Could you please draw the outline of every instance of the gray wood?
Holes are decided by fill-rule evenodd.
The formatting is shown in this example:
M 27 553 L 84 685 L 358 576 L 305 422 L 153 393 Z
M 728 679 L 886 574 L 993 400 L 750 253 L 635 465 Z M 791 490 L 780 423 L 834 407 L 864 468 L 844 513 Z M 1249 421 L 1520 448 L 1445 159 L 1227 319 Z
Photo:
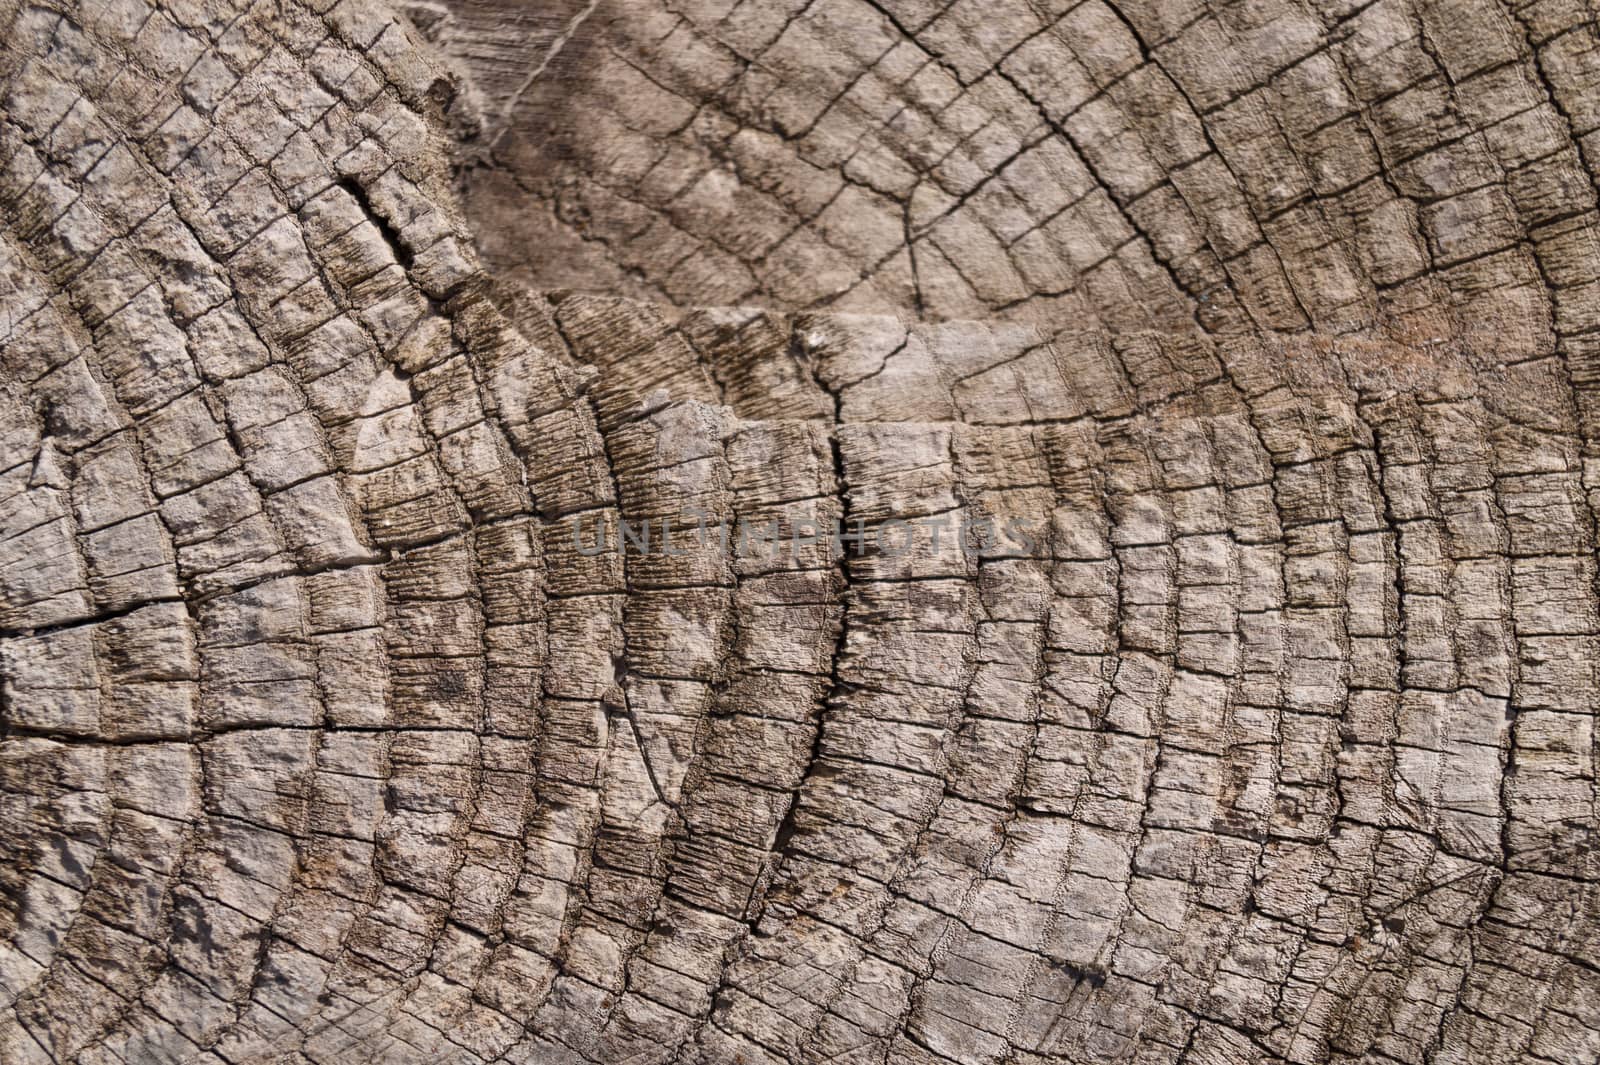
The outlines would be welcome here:
M 1566 1063 L 1600 1058 L 1600 905 L 1596 898 L 1600 273 L 1596 234 L 1600 45 L 1591 17 L 1560 3 L 1187 4 L 976 0 L 600 0 L 596 3 L 136 0 L 0 5 L 0 1063 L 1005 1063 Z M 1037 530 L 1036 543 L 920 539 L 904 553 L 791 536 L 796 527 L 989 519 Z M 622 547 L 622 523 L 675 522 L 675 554 Z M 736 531 L 777 521 L 786 550 L 741 552 Z M 572 534 L 577 522 L 612 530 L 604 550 Z M 686 514 L 735 535 L 691 541 Z

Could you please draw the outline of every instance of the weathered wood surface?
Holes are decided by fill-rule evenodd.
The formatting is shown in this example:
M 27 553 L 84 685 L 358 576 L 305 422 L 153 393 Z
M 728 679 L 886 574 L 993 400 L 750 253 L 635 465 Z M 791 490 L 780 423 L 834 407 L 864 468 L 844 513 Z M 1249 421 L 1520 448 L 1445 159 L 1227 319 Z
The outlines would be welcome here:
M 1600 44 L 1591 7 L 1575 0 L 1208 3 L 1192 0 L 543 0 L 533 27 L 523 0 L 452 0 L 426 5 L 428 31 L 471 73 L 484 136 L 502 165 L 470 172 L 464 199 L 491 267 L 537 288 L 572 284 L 685 306 L 755 303 L 791 309 L 910 310 L 941 318 L 1010 318 L 1116 329 L 1322 330 L 1396 322 L 1424 337 L 1497 319 L 1516 348 L 1548 353 L 1555 338 L 1589 352 L 1600 320 L 1593 231 L 1600 129 Z
M 0 3 L 0 1062 L 868 1063 L 1587 1062 L 1600 1055 L 1600 900 L 1596 900 L 1597 476 L 1596 33 L 1577 10 L 1464 3 L 1348 7 L 861 2 L 406 5 L 407 22 L 377 3 Z M 672 518 L 693 508 L 715 523 L 1014 517 L 1042 530 L 1039 544 L 853 555 L 825 539 L 764 559 L 712 542 L 676 555 L 579 551 L 572 523 Z

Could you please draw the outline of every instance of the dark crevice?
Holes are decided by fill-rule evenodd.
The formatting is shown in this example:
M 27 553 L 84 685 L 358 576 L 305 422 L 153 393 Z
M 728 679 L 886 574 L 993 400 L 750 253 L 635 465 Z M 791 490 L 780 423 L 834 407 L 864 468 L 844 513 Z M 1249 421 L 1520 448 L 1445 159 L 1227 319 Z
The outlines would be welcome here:
M 376 209 L 364 185 L 353 178 L 347 177 L 338 180 L 337 185 L 352 196 L 388 246 L 395 260 L 408 273 L 413 265 L 414 257 L 403 237 L 383 213 Z

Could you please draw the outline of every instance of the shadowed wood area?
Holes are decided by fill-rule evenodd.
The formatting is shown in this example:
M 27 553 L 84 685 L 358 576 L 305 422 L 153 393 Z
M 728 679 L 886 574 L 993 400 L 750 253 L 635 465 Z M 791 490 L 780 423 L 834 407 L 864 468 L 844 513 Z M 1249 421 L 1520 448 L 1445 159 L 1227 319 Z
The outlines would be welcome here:
M 64 2 L 0 3 L 0 1064 L 551 1065 L 1562 1064 L 1600 1059 L 1600 941 L 1596 705 L 1600 697 L 1600 243 L 1596 242 L 1600 32 L 1572 4 L 828 0 Z M 826 534 L 903 523 L 906 548 Z M 780 543 L 752 552 L 743 533 L 771 527 Z

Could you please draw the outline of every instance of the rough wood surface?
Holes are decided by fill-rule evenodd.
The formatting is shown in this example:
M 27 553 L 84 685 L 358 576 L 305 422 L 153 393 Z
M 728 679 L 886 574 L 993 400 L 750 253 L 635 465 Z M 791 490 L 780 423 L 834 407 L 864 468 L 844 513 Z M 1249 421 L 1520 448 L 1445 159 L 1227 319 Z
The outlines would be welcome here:
M 1575 0 L 1208 1 L 1191 0 L 545 0 L 539 29 L 525 29 L 522 0 L 447 0 L 425 24 L 472 75 L 493 165 L 469 173 L 465 201 L 490 265 L 537 288 L 573 284 L 686 306 L 755 303 L 786 309 L 909 310 L 930 316 L 1099 324 L 1111 329 L 1342 330 L 1397 320 L 1425 336 L 1498 317 L 1521 347 L 1547 352 L 1557 339 L 1589 350 L 1600 316 L 1593 229 L 1600 136 L 1600 42 L 1592 7 Z
M 0 4 L 0 1063 L 873 1063 L 1573 1063 L 1600 1057 L 1598 852 L 1600 273 L 1595 226 L 1600 36 L 1576 7 L 1380 2 L 1350 6 L 869 1 L 383 4 L 300 0 Z M 693 512 L 715 525 L 1019 519 L 1038 541 L 857 552 L 824 536 L 758 557 L 711 538 L 668 554 L 574 540 L 574 523 L 640 525 Z

